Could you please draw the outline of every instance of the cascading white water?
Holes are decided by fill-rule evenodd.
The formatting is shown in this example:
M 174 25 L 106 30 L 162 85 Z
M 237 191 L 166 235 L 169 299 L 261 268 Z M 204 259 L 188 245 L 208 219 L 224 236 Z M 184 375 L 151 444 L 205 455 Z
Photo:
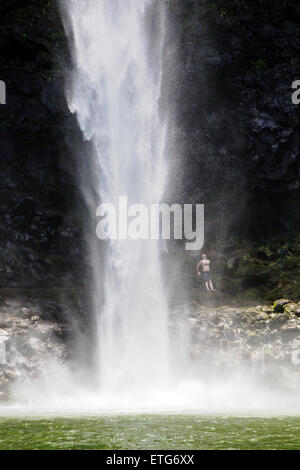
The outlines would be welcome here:
M 70 0 L 63 2 L 69 30 L 72 36 L 74 68 L 71 88 L 68 93 L 68 101 L 71 112 L 75 113 L 85 139 L 92 142 L 94 154 L 84 156 L 94 160 L 94 179 L 98 202 L 113 203 L 117 208 L 119 196 L 127 196 L 128 204 L 139 203 L 146 205 L 159 202 L 163 194 L 165 178 L 164 145 L 165 126 L 159 112 L 159 105 L 161 82 L 161 55 L 163 36 L 163 16 L 162 5 L 155 4 L 155 23 L 146 20 L 151 16 L 152 0 Z M 145 389 L 151 385 L 158 388 L 168 380 L 169 371 L 168 348 L 168 309 L 161 278 L 158 241 L 124 240 L 109 241 L 104 265 L 99 268 L 96 261 L 99 244 L 95 243 L 96 233 L 90 233 L 95 282 L 94 287 L 96 317 L 98 326 L 98 359 L 101 390 L 113 393 Z M 100 303 L 99 296 L 104 283 L 104 302 Z
M 188 355 L 198 345 L 189 338 L 189 329 L 184 322 L 180 326 L 180 310 L 176 319 L 176 347 L 169 347 L 167 299 L 164 292 L 160 270 L 159 242 L 119 240 L 106 244 L 105 264 L 100 264 L 99 245 L 95 231 L 89 232 L 94 278 L 93 285 L 97 339 L 94 354 L 97 365 L 97 378 L 101 389 L 90 388 L 86 381 L 89 374 L 83 374 L 81 365 L 62 364 L 53 358 L 45 361 L 42 353 L 39 371 L 34 381 L 30 373 L 24 382 L 16 382 L 15 391 L 16 403 L 26 403 L 35 412 L 95 412 L 126 410 L 143 412 L 147 410 L 215 412 L 246 410 L 299 412 L 300 406 L 298 395 L 294 401 L 288 400 L 285 394 L 258 386 L 247 370 L 242 369 L 207 382 Z M 91 217 L 96 220 L 96 205 L 105 202 L 118 205 L 119 195 L 128 196 L 128 203 L 141 203 L 147 206 L 160 201 L 163 195 L 166 172 L 164 154 L 165 124 L 159 112 L 161 77 L 161 57 L 164 25 L 163 0 L 61 0 L 66 28 L 73 48 L 73 63 L 72 78 L 68 92 L 69 109 L 75 113 L 84 137 L 89 143 L 90 152 L 83 156 L 90 164 L 89 180 L 82 176 L 80 183 L 91 209 Z M 22 350 L 25 344 L 20 340 L 20 351 L 16 356 L 16 364 L 23 362 Z M 7 356 L 6 347 L 0 345 L 0 355 L 4 364 Z M 212 347 L 207 352 L 216 355 L 221 354 Z M 18 408 L 14 406 L 7 412 L 18 413 Z M 226 357 L 230 367 L 231 355 L 229 349 Z M 175 372 L 170 360 L 178 366 Z M 282 407 L 282 403 L 288 403 L 288 409 Z

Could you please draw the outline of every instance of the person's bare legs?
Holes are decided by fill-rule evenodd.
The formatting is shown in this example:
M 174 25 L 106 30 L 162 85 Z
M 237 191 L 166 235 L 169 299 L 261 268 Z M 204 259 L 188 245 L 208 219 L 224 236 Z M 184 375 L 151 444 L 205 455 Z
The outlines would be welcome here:
M 206 288 L 210 293 L 209 282 L 208 281 L 205 282 Z
M 215 291 L 215 290 L 213 286 L 211 279 L 209 282 L 209 286 L 211 291 Z

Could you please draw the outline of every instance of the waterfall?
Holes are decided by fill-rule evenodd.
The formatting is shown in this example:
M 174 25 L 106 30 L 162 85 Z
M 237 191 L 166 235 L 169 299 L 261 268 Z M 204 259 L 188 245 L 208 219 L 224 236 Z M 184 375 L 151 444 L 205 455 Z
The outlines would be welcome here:
M 128 204 L 139 203 L 147 206 L 160 201 L 164 191 L 166 168 L 164 153 L 165 132 L 166 126 L 159 109 L 162 68 L 161 61 L 164 25 L 163 6 L 151 0 L 62 0 L 66 28 L 72 44 L 73 62 L 72 80 L 67 92 L 69 110 L 75 114 L 85 140 L 90 142 L 91 152 L 83 157 L 92 163 L 92 178 L 80 183 L 86 194 L 96 193 L 97 204 L 108 203 L 118 206 L 119 196 L 127 196 Z M 156 240 L 126 240 L 96 241 L 96 232 L 89 233 L 94 279 L 93 287 L 97 336 L 95 351 L 97 370 L 101 391 L 109 393 L 130 393 L 164 385 L 169 377 L 168 307 L 161 276 L 160 255 L 160 242 Z M 99 251 L 105 244 L 105 256 L 100 267 Z M 96 219 L 95 206 L 90 202 L 91 216 Z

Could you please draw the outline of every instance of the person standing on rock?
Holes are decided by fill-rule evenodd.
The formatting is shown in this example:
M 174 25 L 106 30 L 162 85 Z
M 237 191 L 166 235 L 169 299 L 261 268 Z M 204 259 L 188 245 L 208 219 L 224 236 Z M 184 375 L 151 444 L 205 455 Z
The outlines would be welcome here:
M 197 265 L 197 273 L 200 277 L 201 275 L 200 269 L 202 269 L 202 274 L 205 284 L 207 291 L 212 292 L 216 291 L 215 290 L 212 283 L 210 269 L 210 261 L 205 253 L 202 253 L 202 258 Z

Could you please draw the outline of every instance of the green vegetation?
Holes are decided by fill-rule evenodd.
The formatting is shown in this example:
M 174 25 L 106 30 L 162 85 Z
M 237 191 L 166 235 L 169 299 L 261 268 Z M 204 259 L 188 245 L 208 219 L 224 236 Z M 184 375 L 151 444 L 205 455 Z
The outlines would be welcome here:
M 225 267 L 221 284 L 221 288 L 230 292 L 234 295 L 240 295 L 250 300 L 256 301 L 261 300 L 271 300 L 275 298 L 288 297 L 300 301 L 300 239 L 294 239 L 290 240 L 286 239 L 275 238 L 262 245 L 257 244 L 250 246 L 242 245 L 234 250 L 230 255 L 230 259 L 225 261 Z

